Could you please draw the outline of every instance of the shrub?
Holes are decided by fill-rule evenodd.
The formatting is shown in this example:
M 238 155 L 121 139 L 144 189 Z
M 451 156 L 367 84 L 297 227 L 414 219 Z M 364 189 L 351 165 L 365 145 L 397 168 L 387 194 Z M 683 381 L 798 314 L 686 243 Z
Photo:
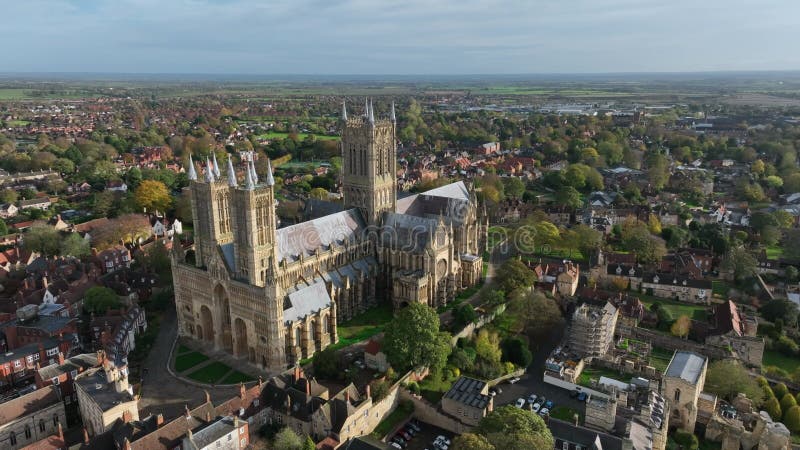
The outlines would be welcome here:
M 770 397 L 765 403 L 763 407 L 764 409 L 770 416 L 773 420 L 777 421 L 781 420 L 782 412 L 779 401 L 774 397 Z
M 677 431 L 674 435 L 674 440 L 679 444 L 686 450 L 697 450 L 699 447 L 699 442 L 697 437 L 693 434 L 681 431 Z
M 774 394 L 776 398 L 780 398 L 781 399 L 789 392 L 787 386 L 783 383 L 777 383 L 772 389 Z
M 793 407 L 797 406 L 797 402 L 794 396 L 788 393 L 781 398 L 780 402 L 781 410 L 787 412 Z
M 800 432 L 800 406 L 795 405 L 785 412 L 783 422 L 792 433 L 796 433 Z

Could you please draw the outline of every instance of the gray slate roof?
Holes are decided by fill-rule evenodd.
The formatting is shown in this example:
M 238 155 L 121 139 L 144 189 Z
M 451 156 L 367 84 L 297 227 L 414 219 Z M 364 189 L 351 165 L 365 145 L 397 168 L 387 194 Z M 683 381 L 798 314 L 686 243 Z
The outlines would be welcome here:
M 299 289 L 288 294 L 283 315 L 286 322 L 291 322 L 307 316 L 320 310 L 331 306 L 332 302 L 327 290 L 324 282 L 320 281 Z
M 680 378 L 689 383 L 696 384 L 705 365 L 706 361 L 706 357 L 690 352 L 684 351 L 680 351 L 675 353 L 666 371 L 665 376 L 676 378 Z
M 342 245 L 345 241 L 356 242 L 365 229 L 365 223 L 357 209 L 351 209 L 309 221 L 283 228 L 277 230 L 278 252 L 278 261 L 284 260 L 291 261 L 298 259 L 299 255 L 310 256 L 318 249 L 324 250 L 333 244 Z

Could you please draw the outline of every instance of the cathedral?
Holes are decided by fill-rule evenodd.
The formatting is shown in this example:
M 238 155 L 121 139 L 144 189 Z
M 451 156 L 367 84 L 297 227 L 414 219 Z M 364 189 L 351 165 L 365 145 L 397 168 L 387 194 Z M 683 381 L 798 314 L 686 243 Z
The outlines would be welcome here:
M 200 172 L 191 159 L 188 169 L 195 242 L 189 250 L 174 246 L 172 265 L 179 335 L 205 342 L 271 372 L 281 371 L 337 341 L 337 325 L 382 302 L 392 302 L 393 308 L 401 308 L 413 302 L 421 302 L 435 308 L 449 303 L 459 292 L 481 281 L 487 220 L 470 186 L 460 181 L 419 194 L 397 198 L 396 123 L 393 103 L 389 119 L 376 119 L 371 102 L 367 102 L 364 116 L 349 117 L 343 103 L 341 123 L 343 209 L 337 212 L 283 228 L 277 228 L 275 184 L 269 160 L 266 173 L 258 174 L 252 157 L 243 157 L 238 171 L 230 157 L 224 174 L 215 160 L 206 160 Z

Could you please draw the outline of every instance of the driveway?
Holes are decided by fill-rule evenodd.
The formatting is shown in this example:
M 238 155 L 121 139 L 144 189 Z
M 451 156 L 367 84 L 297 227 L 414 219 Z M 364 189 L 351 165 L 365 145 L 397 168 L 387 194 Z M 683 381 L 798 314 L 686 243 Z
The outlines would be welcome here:
M 139 403 L 140 416 L 144 417 L 151 413 L 164 415 L 166 421 L 183 414 L 187 405 L 191 408 L 195 407 L 205 402 L 205 391 L 201 388 L 182 381 L 172 376 L 167 370 L 171 354 L 171 350 L 177 336 L 177 325 L 176 312 L 174 308 L 167 308 L 162 317 L 158 336 L 143 366 L 148 372 L 142 376 L 141 396 Z M 207 389 L 214 403 L 218 404 L 237 395 L 238 388 L 237 387 Z

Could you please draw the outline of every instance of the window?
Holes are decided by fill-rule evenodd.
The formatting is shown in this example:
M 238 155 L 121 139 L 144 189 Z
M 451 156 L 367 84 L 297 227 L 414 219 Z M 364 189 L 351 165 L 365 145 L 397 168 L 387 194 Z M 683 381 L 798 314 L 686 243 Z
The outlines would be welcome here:
M 9 435 L 10 444 L 12 445 L 16 445 L 17 443 L 16 434 L 13 432 L 12 431 Z
M 25 431 L 24 429 L 26 439 L 30 439 L 32 434 L 31 435 L 31 430 L 29 425 L 25 425 Z
M 45 423 L 43 419 L 40 419 L 39 424 L 39 428 L 40 432 L 44 432 L 46 427 L 45 428 Z
M 78 371 L 76 370 L 72 370 L 70 373 L 70 377 L 73 379 L 75 379 L 77 377 L 78 373 Z
M 53 417 L 53 423 L 54 427 L 57 427 L 59 422 L 59 419 L 58 414 L 54 414 Z
M 680 401 L 680 393 L 681 395 L 680 389 L 676 389 L 674 393 L 674 401 L 676 401 L 676 402 Z
M 59 386 L 59 378 L 57 377 L 55 377 L 51 379 L 52 384 L 57 386 L 58 384 Z
M 242 439 L 241 440 L 241 448 L 243 448 L 247 446 L 247 440 L 248 439 L 244 438 Z

